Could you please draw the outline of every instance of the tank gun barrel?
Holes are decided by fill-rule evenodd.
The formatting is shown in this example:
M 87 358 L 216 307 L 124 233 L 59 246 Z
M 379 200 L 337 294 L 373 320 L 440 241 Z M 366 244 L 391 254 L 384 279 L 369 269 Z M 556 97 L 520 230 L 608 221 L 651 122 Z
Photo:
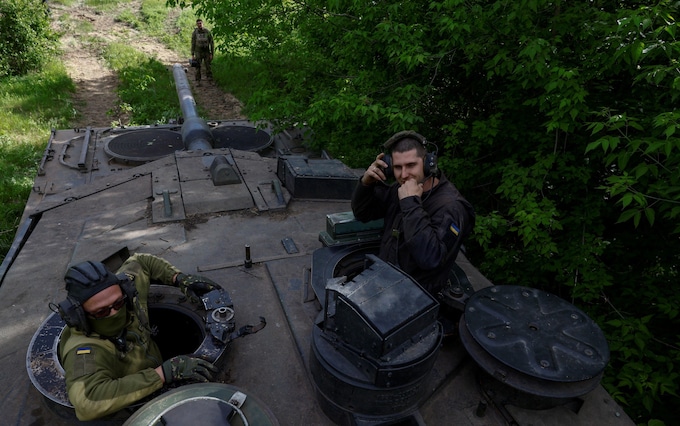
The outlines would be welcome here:
M 214 139 L 211 130 L 205 121 L 197 115 L 195 104 L 195 100 L 192 94 L 184 68 L 179 64 L 173 64 L 173 75 L 182 113 L 184 120 L 182 127 L 181 134 L 185 149 L 190 150 L 208 150 L 214 148 Z

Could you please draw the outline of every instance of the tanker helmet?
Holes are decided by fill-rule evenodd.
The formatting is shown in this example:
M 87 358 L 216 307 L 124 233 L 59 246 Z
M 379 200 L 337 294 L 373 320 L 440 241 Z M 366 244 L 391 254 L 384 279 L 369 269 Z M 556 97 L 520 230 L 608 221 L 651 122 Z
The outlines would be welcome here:
M 81 304 L 99 292 L 113 285 L 120 283 L 120 278 L 108 270 L 102 262 L 86 261 L 70 267 L 65 276 L 65 288 L 70 297 Z

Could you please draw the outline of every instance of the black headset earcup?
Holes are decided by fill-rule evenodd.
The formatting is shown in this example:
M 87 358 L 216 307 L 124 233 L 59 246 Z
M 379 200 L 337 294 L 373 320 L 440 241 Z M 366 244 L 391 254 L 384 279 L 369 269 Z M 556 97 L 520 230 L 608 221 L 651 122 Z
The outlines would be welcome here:
M 58 312 L 60 316 L 68 326 L 76 329 L 88 335 L 91 333 L 89 322 L 86 317 L 85 312 L 80 303 L 68 296 L 67 299 L 58 304 Z
M 424 176 L 426 177 L 437 174 L 437 161 L 436 154 L 432 153 L 427 153 L 425 158 L 424 165 Z
M 387 164 L 387 166 L 383 171 L 384 174 L 388 180 L 392 178 L 393 178 L 392 160 L 391 155 L 390 153 L 386 153 L 381 160 Z

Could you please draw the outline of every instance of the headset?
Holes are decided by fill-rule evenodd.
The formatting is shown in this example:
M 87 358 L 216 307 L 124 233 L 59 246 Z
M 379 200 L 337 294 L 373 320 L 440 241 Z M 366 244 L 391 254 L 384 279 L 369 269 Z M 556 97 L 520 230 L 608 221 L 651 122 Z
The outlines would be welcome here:
M 58 304 L 50 303 L 49 307 L 53 312 L 57 312 L 67 325 L 76 329 L 88 336 L 91 334 L 92 330 L 86 313 L 80 302 L 68 295 L 67 298 Z M 138 293 L 133 281 L 126 274 L 122 273 L 116 275 L 120 287 L 127 300 L 126 303 L 128 310 L 134 310 L 134 299 Z
M 425 137 L 411 130 L 408 130 L 399 132 L 394 135 L 383 144 L 383 148 L 385 149 L 385 154 L 382 159 L 387 164 L 387 168 L 383 170 L 383 172 L 388 180 L 389 179 L 393 178 L 392 159 L 392 148 L 400 141 L 407 138 L 414 139 L 423 145 L 426 150 L 428 144 L 434 145 L 435 151 L 426 153 L 423 166 L 425 178 L 438 174 L 437 157 L 437 146 L 434 144 L 426 140 Z

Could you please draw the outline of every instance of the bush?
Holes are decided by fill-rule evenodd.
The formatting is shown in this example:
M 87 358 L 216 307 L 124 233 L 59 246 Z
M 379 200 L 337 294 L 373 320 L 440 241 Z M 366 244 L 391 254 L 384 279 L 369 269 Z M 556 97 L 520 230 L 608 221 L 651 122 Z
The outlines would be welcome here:
M 55 51 L 57 39 L 55 33 L 51 30 L 47 6 L 40 0 L 3 0 L 0 4 L 0 77 L 23 75 L 41 68 Z

